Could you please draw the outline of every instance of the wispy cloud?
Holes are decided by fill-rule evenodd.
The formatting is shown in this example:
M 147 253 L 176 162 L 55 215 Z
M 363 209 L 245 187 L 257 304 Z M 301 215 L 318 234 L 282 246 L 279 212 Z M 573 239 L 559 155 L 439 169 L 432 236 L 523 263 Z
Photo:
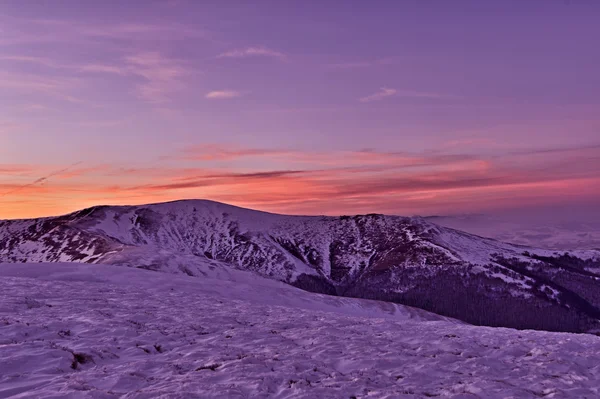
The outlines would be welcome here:
M 35 103 L 27 103 L 29 104 L 25 104 L 18 106 L 19 109 L 25 111 L 43 111 L 51 109 L 51 108 L 43 104 Z
M 18 63 L 29 63 L 41 65 L 46 67 L 55 68 L 64 68 L 65 65 L 58 63 L 50 58 L 22 55 L 0 55 L 0 61 L 6 61 Z
M 195 38 L 206 38 L 209 36 L 206 31 L 198 28 L 186 25 L 170 23 L 164 24 L 137 24 L 127 23 L 125 24 L 119 24 L 91 26 L 76 25 L 72 27 L 84 35 L 106 38 L 127 40 L 136 39 L 146 40 L 157 37 L 163 38 L 168 37 L 172 39 Z
M 8 89 L 30 94 L 43 94 L 50 97 L 58 98 L 64 101 L 81 104 L 86 103 L 87 101 L 72 94 L 73 89 L 81 86 L 81 80 L 76 78 L 54 77 L 17 72 L 4 71 L 0 71 L 0 88 Z
M 81 72 L 97 73 L 101 73 L 121 75 L 125 75 L 128 73 L 127 69 L 122 67 L 113 65 L 97 64 L 87 64 L 79 67 L 78 70 Z
M 181 65 L 178 61 L 164 57 L 159 52 L 144 52 L 125 57 L 129 72 L 142 78 L 143 82 L 138 84 L 136 92 L 139 97 L 144 100 L 151 103 L 162 103 L 170 101 L 169 94 L 183 89 L 184 87 L 182 80 L 188 74 L 188 70 Z
M 0 120 L 0 136 L 4 134 L 7 134 L 21 129 L 25 126 L 24 124 L 10 121 L 6 121 Z
M 204 144 L 188 147 L 179 154 L 164 159 L 209 162 L 234 161 L 252 158 L 271 164 L 294 165 L 301 168 L 322 169 L 336 169 L 370 171 L 392 170 L 396 169 L 419 168 L 451 167 L 455 170 L 474 167 L 486 168 L 486 162 L 471 155 L 465 154 L 414 154 L 399 152 L 385 152 L 366 149 L 355 151 L 306 152 L 287 149 L 265 148 L 247 148 L 231 145 Z
M 229 146 L 213 144 L 205 144 L 188 147 L 180 153 L 167 159 L 178 159 L 204 161 L 216 161 L 233 160 L 246 157 L 266 157 L 289 156 L 293 156 L 293 151 L 277 149 L 251 148 L 243 148 L 231 145 Z
M 537 169 L 538 163 L 515 170 L 506 165 L 468 157 L 442 154 L 403 156 L 372 151 L 355 152 L 356 157 L 364 157 L 352 163 L 343 163 L 318 169 L 280 169 L 251 173 L 236 171 L 225 171 L 217 173 L 200 169 L 174 173 L 172 177 L 130 188 L 131 190 L 152 193 L 172 193 L 172 197 L 196 195 L 270 210 L 298 213 L 346 213 L 366 211 L 413 212 L 436 208 L 473 206 L 473 200 L 487 201 L 484 206 L 489 205 L 500 196 L 524 200 L 534 192 L 538 195 L 557 197 L 559 188 L 589 186 L 593 183 L 598 188 L 598 176 L 589 172 L 589 166 L 558 170 L 560 165 L 553 168 L 557 173 L 540 173 Z M 218 158 L 257 156 L 261 151 L 254 149 L 243 150 L 237 149 Z M 277 152 L 262 151 L 269 156 L 280 156 Z M 414 168 L 413 162 L 429 166 Z M 353 158 L 348 155 L 338 160 L 343 161 Z M 587 190 L 588 194 L 598 194 L 597 190 Z M 372 166 L 375 162 L 380 162 L 377 168 Z M 383 158 L 387 161 L 381 162 L 376 159 Z
M 260 57 L 268 57 L 275 58 L 280 60 L 284 60 L 288 57 L 284 53 L 270 49 L 266 47 L 248 47 L 244 49 L 237 49 L 229 51 L 220 54 L 215 58 L 237 58 Z
M 460 98 L 461 97 L 446 94 L 413 90 L 398 90 L 393 88 L 381 87 L 379 91 L 370 95 L 360 98 L 359 101 L 364 103 L 378 101 L 385 99 L 385 98 L 394 96 L 399 97 L 417 98 L 430 99 L 447 99 L 447 100 Z
M 190 73 L 180 61 L 168 58 L 157 52 L 139 52 L 125 57 L 112 64 L 85 64 L 81 65 L 61 63 L 48 58 L 15 55 L 7 56 L 0 56 L 0 60 L 31 63 L 50 68 L 67 70 L 71 75 L 75 73 L 86 74 L 107 74 L 121 76 L 132 76 L 142 79 L 142 82 L 138 83 L 135 92 L 137 96 L 147 102 L 156 103 L 169 102 L 169 94 L 185 88 L 182 79 Z M 73 102 L 85 102 L 67 93 L 76 86 L 81 86 L 85 80 L 77 78 L 53 77 L 46 74 L 26 74 L 18 72 L 0 72 L 0 87 L 33 92 L 43 92 Z
M 46 181 L 52 177 L 60 175 L 62 173 L 66 172 L 72 168 L 82 163 L 83 162 L 79 161 L 66 167 L 56 171 L 52 172 L 45 176 L 38 178 L 31 182 L 23 185 L 18 186 L 11 190 L 3 193 L 0 193 L 0 197 L 2 197 L 13 194 L 24 189 L 40 184 Z
M 206 99 L 231 99 L 239 97 L 243 96 L 242 95 L 242 93 L 238 91 L 228 90 L 222 90 L 218 91 L 212 91 L 208 92 L 205 96 Z
M 114 165 L 88 165 L 84 168 L 42 172 L 42 178 L 14 183 L 0 183 L 0 190 L 10 191 L 12 195 L 5 194 L 0 203 L 5 214 L 9 206 L 11 215 L 35 215 L 32 205 L 59 194 L 78 199 L 80 206 L 73 202 L 69 210 L 95 203 L 143 203 L 189 197 L 206 198 L 278 212 L 344 214 L 362 212 L 382 212 L 403 214 L 486 209 L 501 206 L 566 199 L 565 192 L 578 192 L 578 198 L 591 199 L 600 195 L 599 146 L 575 148 L 542 148 L 530 150 L 534 158 L 521 151 L 508 152 L 502 157 L 483 158 L 465 154 L 439 153 L 411 154 L 366 150 L 338 153 L 305 153 L 283 149 L 268 149 L 205 145 L 190 150 L 181 160 L 189 164 L 190 160 L 207 162 L 200 167 L 177 167 L 177 158 L 171 158 L 160 167 L 136 168 Z M 252 169 L 230 162 L 220 166 L 208 163 L 223 160 L 231 161 L 249 157 L 255 158 L 252 163 L 264 167 Z M 26 168 L 4 165 L 14 179 L 21 172 L 28 172 Z M 275 159 L 281 163 L 266 168 L 263 159 Z M 59 177 L 50 185 L 42 185 L 49 176 Z M 16 198 L 26 199 L 20 206 Z
M 75 80 L 74 76 L 82 76 L 86 74 L 110 74 L 116 77 L 128 77 L 127 81 L 123 80 L 124 88 L 136 83 L 135 95 L 145 101 L 152 103 L 165 103 L 171 101 L 173 93 L 186 88 L 183 80 L 191 71 L 181 60 L 173 59 L 155 50 L 157 40 L 186 41 L 209 38 L 207 32 L 194 26 L 170 22 L 150 23 L 86 23 L 76 20 L 35 19 L 4 16 L 0 16 L 1 33 L 0 46 L 18 46 L 20 54 L 11 54 L 5 51 L 0 52 L 0 60 L 4 71 L 0 72 L 0 88 L 32 92 L 40 92 L 72 102 L 84 102 L 80 100 L 81 90 L 71 92 L 67 87 L 67 83 Z M 73 46 L 73 50 L 67 53 L 59 52 L 49 55 L 39 50 L 38 43 L 48 43 Z M 25 75 L 22 63 L 32 64 L 57 71 L 35 68 Z M 88 57 L 84 59 L 77 56 L 84 47 Z M 82 86 L 95 84 L 82 79 Z
M 109 73 L 113 74 L 124 75 L 128 73 L 126 69 L 120 66 L 101 64 L 89 64 L 79 65 L 71 63 L 62 63 L 52 59 L 44 57 L 27 56 L 19 55 L 5 55 L 0 57 L 0 61 L 8 61 L 18 63 L 27 63 L 34 64 L 56 69 L 63 69 L 80 72 L 101 73 Z
M 0 175 L 12 175 L 25 174 L 30 173 L 36 170 L 36 167 L 32 165 L 12 164 L 0 164 Z
M 471 148 L 475 147 L 486 148 L 499 148 L 503 145 L 496 140 L 488 137 L 465 137 L 446 141 L 442 143 L 441 148 Z
M 392 88 L 382 87 L 379 91 L 373 94 L 363 97 L 358 100 L 361 102 L 372 102 L 381 100 L 388 97 L 396 95 L 397 91 L 397 90 Z
M 210 35 L 207 31 L 194 26 L 175 23 L 100 23 L 92 24 L 66 20 L 35 18 L 23 18 L 9 17 L 3 21 L 3 36 L 0 40 L 0 45 L 18 45 L 36 43 L 53 43 L 57 42 L 80 43 L 91 43 L 101 40 L 107 40 L 136 42 L 167 38 L 171 40 L 202 39 L 209 39 Z
M 36 75 L 22 73 L 4 72 L 0 71 L 0 87 L 10 89 L 18 89 L 36 91 L 50 91 L 63 88 L 68 85 L 68 81 L 52 78 L 44 77 L 40 77 Z

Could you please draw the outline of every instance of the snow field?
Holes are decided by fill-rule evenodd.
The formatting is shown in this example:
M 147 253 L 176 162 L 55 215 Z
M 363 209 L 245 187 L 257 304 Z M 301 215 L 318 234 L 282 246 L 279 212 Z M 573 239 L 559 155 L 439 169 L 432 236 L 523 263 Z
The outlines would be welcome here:
M 469 398 L 595 398 L 600 396 L 600 338 L 595 336 L 475 327 L 400 306 L 393 308 L 375 302 L 347 299 L 339 303 L 329 297 L 307 293 L 268 280 L 232 281 L 196 278 L 112 266 L 56 264 L 52 265 L 0 265 L 0 364 L 0 397 L 27 398 L 316 398 L 411 398 L 434 397 Z

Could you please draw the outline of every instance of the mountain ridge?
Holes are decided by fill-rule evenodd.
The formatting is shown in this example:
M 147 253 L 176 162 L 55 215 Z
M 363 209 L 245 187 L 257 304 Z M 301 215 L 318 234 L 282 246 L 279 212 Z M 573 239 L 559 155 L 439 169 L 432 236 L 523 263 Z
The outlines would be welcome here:
M 505 243 L 434 224 L 424 218 L 373 214 L 349 216 L 290 216 L 247 209 L 207 200 L 180 200 L 164 203 L 135 206 L 95 206 L 57 217 L 0 221 L 0 262 L 74 262 L 115 264 L 202 277 L 198 264 L 246 270 L 308 290 L 333 295 L 384 300 L 409 305 L 476 324 L 499 326 L 582 332 L 595 328 L 600 317 L 600 294 L 596 294 L 600 279 L 600 253 L 596 251 L 577 251 L 567 254 Z

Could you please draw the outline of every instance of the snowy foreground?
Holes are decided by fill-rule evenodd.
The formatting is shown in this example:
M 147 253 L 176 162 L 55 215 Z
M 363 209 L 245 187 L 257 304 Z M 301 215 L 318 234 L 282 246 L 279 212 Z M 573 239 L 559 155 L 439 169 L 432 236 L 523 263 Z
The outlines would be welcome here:
M 600 337 L 593 336 L 475 327 L 414 309 L 378 302 L 316 295 L 235 270 L 219 279 L 181 276 L 115 266 L 62 264 L 0 264 L 0 397 L 31 398 L 293 398 L 410 398 L 433 397 L 473 398 L 600 398 Z

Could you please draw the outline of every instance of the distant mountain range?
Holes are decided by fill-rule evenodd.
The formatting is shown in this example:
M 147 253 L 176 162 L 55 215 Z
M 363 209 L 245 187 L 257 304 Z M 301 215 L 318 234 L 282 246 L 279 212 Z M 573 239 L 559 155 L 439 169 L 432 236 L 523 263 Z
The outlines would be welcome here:
M 557 209 L 553 215 L 550 211 L 534 212 L 530 215 L 524 215 L 524 211 L 514 214 L 508 212 L 497 214 L 472 214 L 452 216 L 437 216 L 427 217 L 428 220 L 436 224 L 503 241 L 523 245 L 547 248 L 563 251 L 581 249 L 600 249 L 600 218 L 596 212 L 591 212 L 587 215 L 575 215 L 565 214 L 564 209 Z
M 600 326 L 600 250 L 558 252 L 509 244 L 437 225 L 432 220 L 375 214 L 337 217 L 276 215 L 203 200 L 186 200 L 145 206 L 98 206 L 60 217 L 0 221 L 0 262 L 79 262 L 120 265 L 173 273 L 180 273 L 202 278 L 207 266 L 214 270 L 239 269 L 246 270 L 311 291 L 333 295 L 383 300 L 412 306 L 479 325 L 577 332 L 596 331 Z

